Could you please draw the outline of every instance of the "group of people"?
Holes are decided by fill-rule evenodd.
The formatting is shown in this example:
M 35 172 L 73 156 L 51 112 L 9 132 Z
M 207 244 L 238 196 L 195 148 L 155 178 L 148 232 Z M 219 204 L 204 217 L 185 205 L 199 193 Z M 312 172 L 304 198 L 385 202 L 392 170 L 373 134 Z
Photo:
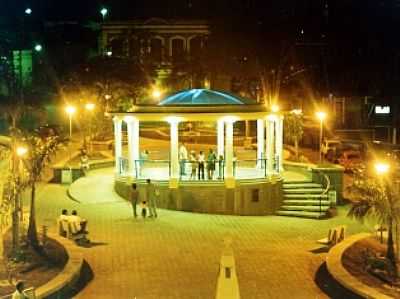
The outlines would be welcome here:
M 72 210 L 71 215 L 68 215 L 68 211 L 65 209 L 63 209 L 60 216 L 59 215 L 58 221 L 60 225 L 60 227 L 63 227 L 61 222 L 66 222 L 69 226 L 71 230 L 72 234 L 79 234 L 81 233 L 86 234 L 89 232 L 86 230 L 87 224 L 87 220 L 83 219 L 79 216 L 78 215 L 76 210 Z M 64 235 L 67 232 L 63 232 Z
M 193 149 L 188 155 L 188 151 L 184 143 L 181 143 L 179 150 L 180 172 L 180 176 L 186 176 L 190 174 L 189 180 L 205 180 L 205 169 L 206 171 L 208 180 L 211 180 L 215 178 L 216 165 L 218 165 L 218 179 L 222 179 L 223 177 L 224 158 L 221 154 L 218 158 L 212 147 L 208 150 L 207 157 L 204 151 L 199 151 L 198 155 Z
M 145 190 L 144 194 L 140 195 L 137 184 L 133 183 L 131 186 L 130 201 L 132 205 L 133 212 L 133 216 L 137 219 L 137 206 L 139 205 L 141 212 L 142 217 L 145 219 L 148 213 L 150 218 L 157 218 L 157 214 L 156 201 L 159 195 L 159 191 L 149 179 L 146 180 Z

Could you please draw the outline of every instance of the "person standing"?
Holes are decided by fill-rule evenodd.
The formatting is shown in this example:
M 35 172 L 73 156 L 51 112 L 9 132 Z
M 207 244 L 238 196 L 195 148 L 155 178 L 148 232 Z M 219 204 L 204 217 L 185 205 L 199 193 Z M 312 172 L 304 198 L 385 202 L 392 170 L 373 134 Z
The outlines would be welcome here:
M 130 195 L 130 201 L 132 206 L 133 212 L 134 219 L 135 218 L 137 218 L 137 205 L 139 198 L 139 193 L 137 189 L 137 185 L 136 183 L 132 183 L 131 187 L 132 187 Z
M 186 164 L 188 160 L 188 152 L 186 148 L 184 143 L 182 143 L 179 149 L 179 153 L 180 171 L 180 175 L 182 176 L 186 175 L 186 171 L 185 170 Z
M 191 171 L 190 180 L 194 180 L 196 179 L 198 164 L 198 162 L 196 158 L 195 151 L 192 151 L 190 157 Z
M 149 217 L 153 217 L 157 218 L 156 203 L 156 192 L 154 184 L 152 183 L 150 179 L 147 179 L 146 192 L 146 200 L 148 205 L 149 211 Z
M 212 180 L 214 175 L 215 167 L 216 156 L 213 150 L 213 149 L 210 148 L 209 151 L 207 158 L 207 176 L 208 180 Z
M 198 180 L 204 180 L 204 172 L 205 156 L 203 152 L 204 151 L 200 151 L 198 158 Z
M 145 162 L 148 161 L 149 157 L 149 152 L 148 150 L 144 150 L 140 153 L 139 166 L 139 173 L 138 173 L 141 178 L 143 170 L 143 169 L 145 165 Z
M 219 155 L 218 162 L 218 179 L 223 179 L 224 177 L 223 170 L 224 172 L 224 157 L 223 155 Z

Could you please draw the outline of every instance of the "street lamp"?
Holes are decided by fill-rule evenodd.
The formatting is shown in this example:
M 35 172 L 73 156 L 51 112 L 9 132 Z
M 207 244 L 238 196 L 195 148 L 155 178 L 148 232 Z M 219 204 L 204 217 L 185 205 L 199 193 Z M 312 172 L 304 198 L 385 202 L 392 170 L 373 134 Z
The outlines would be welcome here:
M 72 117 L 76 110 L 77 109 L 73 106 L 67 106 L 65 110 L 69 117 L 69 131 L 70 141 L 72 138 Z
M 25 9 L 25 14 L 27 15 L 31 15 L 32 13 L 32 9 L 28 7 L 28 8 Z
M 27 148 L 22 146 L 18 146 L 16 149 L 16 153 L 18 157 L 23 157 L 28 151 L 28 149 Z
M 152 97 L 155 99 L 159 99 L 161 96 L 161 91 L 156 87 L 155 87 L 152 92 Z
M 274 113 L 278 112 L 280 109 L 278 105 L 277 104 L 273 104 L 271 107 L 271 111 Z
M 103 23 L 106 16 L 108 13 L 108 9 L 104 7 L 100 10 L 100 14 L 102 15 Z
M 322 151 L 322 147 L 323 129 L 323 122 L 326 117 L 326 113 L 322 111 L 318 111 L 317 113 L 316 111 L 316 117 L 319 119 L 320 123 L 320 128 L 319 145 L 320 158 L 319 162 L 322 163 L 323 157 Z
M 378 162 L 373 166 L 375 166 L 375 170 L 378 176 L 381 176 L 387 174 L 390 169 L 390 165 L 386 163 L 382 162 Z
M 91 113 L 95 108 L 95 104 L 93 103 L 86 103 L 85 108 L 90 114 L 89 129 L 89 150 L 91 146 L 92 132 L 92 113 Z M 86 137 L 85 139 L 85 144 L 86 142 Z
M 34 46 L 34 50 L 37 52 L 41 52 L 43 48 L 41 44 L 37 44 Z

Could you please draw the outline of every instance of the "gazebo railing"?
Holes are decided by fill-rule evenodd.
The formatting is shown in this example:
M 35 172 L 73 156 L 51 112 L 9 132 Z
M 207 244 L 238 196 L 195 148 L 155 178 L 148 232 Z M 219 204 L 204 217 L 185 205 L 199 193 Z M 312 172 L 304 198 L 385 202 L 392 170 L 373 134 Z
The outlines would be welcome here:
M 179 180 L 184 181 L 212 181 L 224 180 L 226 176 L 226 160 L 215 160 L 213 164 L 206 160 L 204 163 L 204 176 L 199 161 L 181 160 L 179 162 Z M 135 160 L 134 163 L 133 173 L 129 174 L 129 161 L 125 158 L 120 158 L 119 163 L 119 173 L 122 175 L 131 175 L 138 179 L 143 179 L 168 180 L 171 176 L 171 164 L 170 160 L 151 160 L 149 159 Z M 233 164 L 233 176 L 237 179 L 249 179 L 264 178 L 271 174 L 268 171 L 268 159 L 242 159 L 240 160 L 234 159 Z M 273 171 L 274 173 L 279 171 L 279 161 L 276 157 L 273 162 Z
M 129 159 L 128 159 L 124 157 L 120 157 L 119 159 L 118 168 L 118 174 L 121 175 L 128 175 L 129 173 Z
M 171 174 L 170 160 L 158 160 L 142 159 L 140 160 L 135 160 L 134 174 L 135 178 L 140 179 L 148 179 L 146 178 L 161 180 L 165 180 L 169 178 Z

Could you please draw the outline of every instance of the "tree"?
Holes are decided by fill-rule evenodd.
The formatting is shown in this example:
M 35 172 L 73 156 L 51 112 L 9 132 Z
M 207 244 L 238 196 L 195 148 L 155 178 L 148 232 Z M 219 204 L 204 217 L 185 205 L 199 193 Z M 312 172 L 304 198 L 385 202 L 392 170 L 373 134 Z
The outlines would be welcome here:
M 285 139 L 289 142 L 294 144 L 295 150 L 295 157 L 298 162 L 299 159 L 299 141 L 302 139 L 304 131 L 303 130 L 304 125 L 303 122 L 303 114 L 298 112 L 294 111 L 288 114 L 287 114 L 284 120 L 284 125 Z
M 397 270 L 393 237 L 393 227 L 399 223 L 400 215 L 400 199 L 398 194 L 394 192 L 393 188 L 386 182 L 377 178 L 367 176 L 365 172 L 360 172 L 354 180 L 353 184 L 349 187 L 350 195 L 352 199 L 352 205 L 347 215 L 362 222 L 366 218 L 371 217 L 376 218 L 381 225 L 386 225 L 388 229 L 387 249 L 386 256 L 393 266 L 397 276 Z
M 40 181 L 43 171 L 51 159 L 52 154 L 56 151 L 60 143 L 58 136 L 53 136 L 42 138 L 36 134 L 26 135 L 24 141 L 28 148 L 27 157 L 23 160 L 25 168 L 27 171 L 27 186 L 29 186 L 31 190 L 30 209 L 29 225 L 28 226 L 27 238 L 30 244 L 34 248 L 39 249 L 39 245 L 37 236 L 36 217 L 35 209 L 36 189 L 37 183 Z

